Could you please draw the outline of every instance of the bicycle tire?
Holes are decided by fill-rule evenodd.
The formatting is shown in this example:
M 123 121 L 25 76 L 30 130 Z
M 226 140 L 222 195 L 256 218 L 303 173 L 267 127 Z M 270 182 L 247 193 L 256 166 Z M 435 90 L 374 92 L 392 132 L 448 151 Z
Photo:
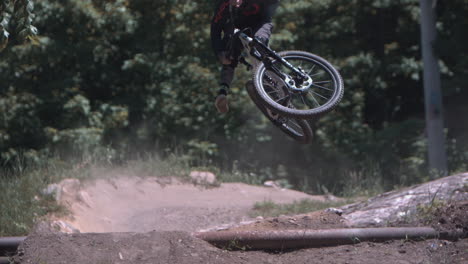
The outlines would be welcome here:
M 342 77 L 332 64 L 321 57 L 311 53 L 302 51 L 284 51 L 277 54 L 287 60 L 290 59 L 301 59 L 312 62 L 317 65 L 330 76 L 334 87 L 333 94 L 327 102 L 315 108 L 304 110 L 286 106 L 279 103 L 270 97 L 265 91 L 263 87 L 263 78 L 266 71 L 267 70 L 264 63 L 259 63 L 253 73 L 253 79 L 258 97 L 265 106 L 276 111 L 282 115 L 302 119 L 313 119 L 318 118 L 334 109 L 341 100 L 344 93 L 344 89 Z
M 297 122 L 297 126 L 301 128 L 301 132 L 294 131 L 291 127 L 286 124 L 282 123 L 276 119 L 272 117 L 271 112 L 269 114 L 268 110 L 262 103 L 259 99 L 252 81 L 246 83 L 246 88 L 249 96 L 256 106 L 269 120 L 272 123 L 276 126 L 283 132 L 291 138 L 299 143 L 303 144 L 307 144 L 311 142 L 313 138 L 313 132 L 309 124 L 306 120 L 298 119 L 293 119 Z

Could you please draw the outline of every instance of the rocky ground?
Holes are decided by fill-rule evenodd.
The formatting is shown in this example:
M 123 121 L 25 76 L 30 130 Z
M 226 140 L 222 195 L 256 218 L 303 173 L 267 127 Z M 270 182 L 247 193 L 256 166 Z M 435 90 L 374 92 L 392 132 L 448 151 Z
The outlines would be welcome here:
M 463 174 L 408 189 L 381 195 L 363 202 L 343 207 L 343 215 L 327 211 L 313 212 L 301 215 L 251 219 L 247 214 L 255 202 L 267 200 L 287 203 L 306 198 L 325 202 L 329 197 L 309 195 L 295 191 L 238 184 L 224 184 L 218 187 L 208 188 L 173 181 L 161 183 L 161 179 L 120 177 L 112 180 L 100 180 L 82 185 L 73 180 L 56 187 L 57 198 L 69 207 L 71 216 L 53 219 L 38 226 L 34 232 L 27 237 L 14 259 L 15 263 L 188 263 L 403 263 L 468 263 L 468 238 L 450 241 L 436 239 L 421 241 L 402 240 L 379 243 L 366 242 L 332 247 L 269 251 L 230 250 L 216 247 L 194 237 L 193 232 L 203 230 L 233 229 L 240 230 L 273 230 L 347 228 L 351 226 L 366 226 L 356 215 L 368 215 L 373 209 L 372 219 L 368 219 L 371 226 L 387 224 L 393 226 L 430 226 L 442 231 L 468 231 L 468 174 Z M 377 206 L 376 201 L 380 202 L 381 215 L 376 215 Z M 400 206 L 395 204 L 395 199 L 400 199 Z M 437 192 L 430 192 L 435 185 Z M 386 215 L 399 216 L 392 219 Z M 419 204 L 410 203 L 416 200 Z M 392 214 L 389 210 L 397 210 Z

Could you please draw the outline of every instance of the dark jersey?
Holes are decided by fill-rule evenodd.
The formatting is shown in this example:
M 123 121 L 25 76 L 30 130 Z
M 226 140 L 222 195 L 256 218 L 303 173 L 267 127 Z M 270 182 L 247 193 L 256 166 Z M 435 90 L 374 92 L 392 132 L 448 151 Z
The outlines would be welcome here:
M 224 37 L 231 35 L 233 32 L 234 28 L 242 29 L 251 28 L 256 34 L 254 35 L 269 39 L 273 25 L 272 24 L 272 17 L 279 3 L 279 0 L 244 0 L 240 7 L 230 7 L 229 0 L 221 0 L 217 3 L 211 23 L 211 36 L 212 48 L 216 54 L 225 50 L 225 45 L 222 34 L 224 33 Z

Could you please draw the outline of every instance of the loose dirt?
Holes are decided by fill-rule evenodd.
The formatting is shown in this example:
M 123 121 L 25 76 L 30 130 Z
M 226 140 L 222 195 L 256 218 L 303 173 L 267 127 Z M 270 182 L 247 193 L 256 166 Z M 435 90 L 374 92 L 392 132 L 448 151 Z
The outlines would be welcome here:
M 23 245 L 24 251 L 23 255 L 16 258 L 23 263 L 45 263 L 49 264 L 58 263 L 140 263 L 144 264 L 165 263 L 271 263 L 279 264 L 284 263 L 398 263 L 402 264 L 415 263 L 466 263 L 467 258 L 466 251 L 468 244 L 466 240 L 455 243 L 444 241 L 432 240 L 419 242 L 405 241 L 394 241 L 386 243 L 363 243 L 350 246 L 304 249 L 287 252 L 237 251 L 230 251 L 216 248 L 205 242 L 194 238 L 188 232 L 171 232 L 125 233 L 75 234 L 70 235 L 58 234 L 39 234 L 29 237 Z
M 62 231 L 75 232 L 70 234 L 59 232 L 48 224 L 41 224 L 28 237 L 20 247 L 19 253 L 14 259 L 16 263 L 177 263 L 341 263 L 378 263 L 382 264 L 399 263 L 468 263 L 468 239 L 456 241 L 431 240 L 421 241 L 393 241 L 382 243 L 363 243 L 333 247 L 315 248 L 273 252 L 239 250 L 235 251 L 215 247 L 192 236 L 192 232 L 202 230 L 234 229 L 241 230 L 318 229 L 349 227 L 345 218 L 331 211 L 312 212 L 308 214 L 261 219 L 252 219 L 248 217 L 248 212 L 256 202 L 270 200 L 279 203 L 288 203 L 305 198 L 326 201 L 324 196 L 312 196 L 295 191 L 238 184 L 223 184 L 219 187 L 209 188 L 182 183 L 176 181 L 161 183 L 160 179 L 146 178 L 124 178 L 100 180 L 93 183 L 81 184 L 73 180 L 62 184 L 59 199 L 68 206 L 72 217 L 55 218 L 56 223 L 62 223 L 61 227 Z M 445 204 L 430 212 L 431 217 L 416 221 L 418 225 L 431 225 L 442 230 L 467 229 L 468 203 L 462 202 L 453 204 Z
M 62 226 L 68 226 L 83 233 L 90 232 L 139 232 L 162 231 L 197 231 L 201 229 L 209 229 L 232 225 L 244 221 L 253 220 L 247 215 L 256 202 L 271 201 L 277 203 L 291 203 L 298 200 L 307 199 L 318 201 L 326 201 L 326 196 L 314 196 L 292 190 L 255 186 L 239 183 L 230 183 L 222 184 L 218 187 L 197 186 L 189 183 L 183 183 L 174 179 L 165 179 L 162 184 L 160 178 L 152 178 L 121 177 L 116 179 L 102 179 L 89 183 L 81 184 L 76 180 L 67 180 L 59 184 L 60 194 L 60 202 L 70 210 L 70 217 L 55 219 L 61 222 Z

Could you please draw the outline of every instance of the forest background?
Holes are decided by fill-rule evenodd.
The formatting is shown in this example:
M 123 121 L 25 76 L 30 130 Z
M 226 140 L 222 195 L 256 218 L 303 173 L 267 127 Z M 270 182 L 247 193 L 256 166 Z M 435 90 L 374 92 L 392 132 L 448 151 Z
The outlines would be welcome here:
M 19 168 L 48 166 L 52 163 L 81 163 L 89 161 L 118 165 L 150 155 L 157 155 L 164 159 L 174 158 L 191 167 L 201 167 L 231 173 L 246 181 L 281 180 L 291 186 L 307 192 L 345 194 L 361 188 L 386 190 L 427 180 L 431 177 L 427 163 L 420 37 L 420 9 L 418 0 L 310 0 L 282 1 L 274 19 L 275 27 L 271 45 L 274 50 L 305 50 L 327 58 L 341 71 L 345 85 L 345 96 L 335 111 L 312 123 L 315 133 L 314 144 L 300 145 L 290 140 L 267 121 L 249 99 L 244 86 L 250 75 L 240 66 L 232 91 L 230 113 L 222 116 L 216 112 L 213 103 L 218 86 L 219 65 L 214 58 L 209 39 L 209 26 L 215 1 L 157 0 L 66 0 L 36 0 L 34 4 L 34 24 L 39 30 L 37 37 L 24 44 L 17 41 L 18 33 L 10 27 L 10 42 L 0 54 L 0 161 L 3 173 L 14 172 Z M 449 171 L 468 171 L 468 129 L 467 114 L 468 36 L 468 0 L 437 1 L 437 19 L 438 39 L 435 45 L 440 60 Z

